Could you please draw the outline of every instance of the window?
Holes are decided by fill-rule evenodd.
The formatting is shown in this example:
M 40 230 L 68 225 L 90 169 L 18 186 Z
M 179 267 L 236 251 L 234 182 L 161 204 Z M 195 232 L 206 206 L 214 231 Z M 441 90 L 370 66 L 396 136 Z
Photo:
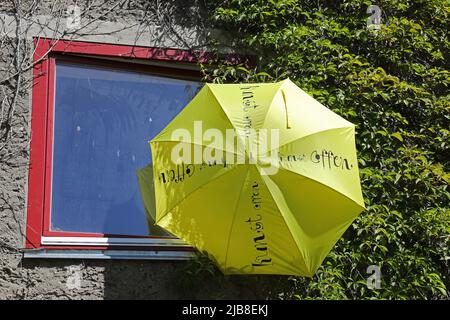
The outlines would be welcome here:
M 35 41 L 35 61 L 32 103 L 32 129 L 28 199 L 26 248 L 39 250 L 29 251 L 25 256 L 86 257 L 153 258 L 169 257 L 174 259 L 186 257 L 190 249 L 186 244 L 154 226 L 148 213 L 152 204 L 144 203 L 142 194 L 149 191 L 140 184 L 138 179 L 152 174 L 149 141 L 175 117 L 197 92 L 200 87 L 200 75 L 195 62 L 207 58 L 206 54 L 198 53 L 194 56 L 185 51 L 170 49 L 166 50 L 80 42 L 55 41 L 40 39 Z

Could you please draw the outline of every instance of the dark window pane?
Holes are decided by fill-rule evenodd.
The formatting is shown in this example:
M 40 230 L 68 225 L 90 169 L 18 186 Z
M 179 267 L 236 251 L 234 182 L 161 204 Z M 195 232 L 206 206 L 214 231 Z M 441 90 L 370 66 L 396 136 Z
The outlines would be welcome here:
M 87 232 L 132 235 L 149 235 L 145 213 L 138 185 L 136 171 L 148 165 L 151 160 L 148 142 L 173 119 L 195 94 L 200 86 L 198 82 L 179 80 L 131 72 L 66 63 L 58 63 L 56 69 L 56 85 L 54 119 L 54 136 L 51 229 L 55 231 Z

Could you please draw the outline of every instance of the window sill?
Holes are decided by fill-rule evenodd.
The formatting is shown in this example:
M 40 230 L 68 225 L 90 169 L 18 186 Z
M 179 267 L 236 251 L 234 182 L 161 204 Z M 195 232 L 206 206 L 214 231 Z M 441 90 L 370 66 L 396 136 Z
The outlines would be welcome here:
M 95 250 L 91 249 L 87 250 L 51 249 L 28 249 L 24 251 L 23 257 L 26 259 L 32 258 L 36 259 L 73 259 L 114 260 L 118 259 L 125 260 L 188 260 L 193 257 L 194 253 L 193 251 L 181 250 L 144 250 L 140 251 L 136 250 L 116 250 L 112 249 L 102 250 Z
M 91 237 L 55 237 L 41 236 L 41 244 L 45 246 L 56 246 L 60 245 L 69 246 L 106 246 L 110 247 L 117 246 L 134 246 L 132 247 L 141 246 L 146 247 L 150 246 L 167 247 L 176 247 L 191 248 L 188 244 L 179 239 L 173 238 L 133 238 Z
M 194 252 L 191 246 L 179 239 L 175 238 L 142 238 L 88 237 L 66 237 L 42 236 L 40 242 L 43 248 L 31 249 L 24 249 L 23 258 L 54 259 L 113 259 L 136 260 L 188 260 L 193 256 Z

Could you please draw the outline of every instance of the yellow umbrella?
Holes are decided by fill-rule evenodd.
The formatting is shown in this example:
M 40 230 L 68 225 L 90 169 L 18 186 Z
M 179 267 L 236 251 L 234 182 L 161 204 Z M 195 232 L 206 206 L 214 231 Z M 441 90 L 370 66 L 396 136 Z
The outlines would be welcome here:
M 354 136 L 354 125 L 323 106 L 287 79 L 276 83 L 242 84 L 206 84 L 194 98 L 171 123 L 150 142 L 153 160 L 157 224 L 202 251 L 207 251 L 225 274 L 279 274 L 312 276 L 336 242 L 364 207 L 359 178 Z

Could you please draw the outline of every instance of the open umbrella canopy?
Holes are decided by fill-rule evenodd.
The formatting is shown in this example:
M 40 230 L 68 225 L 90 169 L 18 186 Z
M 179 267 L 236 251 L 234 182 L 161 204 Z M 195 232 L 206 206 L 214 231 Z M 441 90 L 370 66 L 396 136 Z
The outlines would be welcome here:
M 193 99 L 166 128 L 150 142 L 153 160 L 157 224 L 200 250 L 208 252 L 225 274 L 278 274 L 312 276 L 336 242 L 364 207 L 359 178 L 355 145 L 355 126 L 320 104 L 288 79 L 277 83 L 245 84 L 206 84 Z

